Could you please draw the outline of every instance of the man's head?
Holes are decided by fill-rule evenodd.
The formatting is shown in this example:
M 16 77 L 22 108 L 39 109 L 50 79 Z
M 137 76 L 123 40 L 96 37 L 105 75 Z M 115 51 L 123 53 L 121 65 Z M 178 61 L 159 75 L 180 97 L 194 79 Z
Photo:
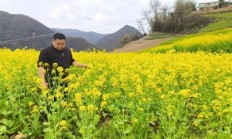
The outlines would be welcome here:
M 58 50 L 61 50 L 65 48 L 66 38 L 64 34 L 60 33 L 57 33 L 53 35 L 53 38 L 52 43 L 54 47 Z

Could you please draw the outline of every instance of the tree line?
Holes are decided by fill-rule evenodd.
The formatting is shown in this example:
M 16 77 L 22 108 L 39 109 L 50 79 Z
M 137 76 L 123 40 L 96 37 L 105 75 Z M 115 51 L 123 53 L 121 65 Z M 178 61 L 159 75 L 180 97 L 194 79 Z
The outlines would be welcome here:
M 198 14 L 194 11 L 197 11 L 196 2 L 193 0 L 176 0 L 174 6 L 172 7 L 162 6 L 160 1 L 158 0 L 151 0 L 149 5 L 151 9 L 142 11 L 143 20 L 146 20 L 150 28 L 150 32 L 154 32 L 156 31 L 160 32 L 179 33 L 184 33 L 195 32 L 200 28 L 207 25 L 208 24 L 214 19 L 206 17 L 205 17 Z M 144 33 L 145 33 L 145 31 L 142 20 L 138 20 L 137 22 L 138 24 L 139 30 Z M 224 0 L 219 0 L 219 5 L 221 8 L 224 3 Z

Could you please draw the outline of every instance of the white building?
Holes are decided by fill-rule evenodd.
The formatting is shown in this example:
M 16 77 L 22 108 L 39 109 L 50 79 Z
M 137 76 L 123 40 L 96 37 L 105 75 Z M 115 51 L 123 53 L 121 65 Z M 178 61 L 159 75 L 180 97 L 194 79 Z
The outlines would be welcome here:
M 198 3 L 198 7 L 197 5 L 198 10 L 204 11 L 207 10 L 215 9 L 219 8 L 219 0 L 218 1 L 206 2 L 202 3 Z M 225 7 L 231 4 L 231 0 L 227 0 L 229 1 L 225 1 L 224 5 Z

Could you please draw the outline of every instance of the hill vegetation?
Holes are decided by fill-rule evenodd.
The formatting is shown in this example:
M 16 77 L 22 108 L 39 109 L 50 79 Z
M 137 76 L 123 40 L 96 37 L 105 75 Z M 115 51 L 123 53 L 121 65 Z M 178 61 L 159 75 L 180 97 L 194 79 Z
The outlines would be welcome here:
M 146 19 L 149 24 L 150 27 L 152 32 L 158 31 L 159 32 L 180 33 L 190 33 L 197 32 L 198 29 L 203 27 L 209 24 L 213 19 L 208 17 L 202 16 L 198 14 L 194 14 L 194 11 L 196 11 L 196 3 L 192 0 L 176 0 L 175 5 L 172 9 L 174 10 L 170 11 L 168 7 L 166 6 L 161 7 L 161 2 L 158 0 L 151 0 L 150 3 L 150 10 L 146 11 L 143 12 L 144 19 Z
M 222 51 L 231 53 L 232 51 L 232 43 L 231 39 L 232 35 L 232 20 L 231 22 L 232 16 L 232 12 L 227 10 L 228 11 L 223 12 L 223 10 L 218 11 L 216 12 L 212 10 L 212 11 L 208 13 L 202 12 L 194 12 L 193 16 L 194 15 L 197 15 L 206 18 L 210 19 L 210 21 L 207 25 L 201 26 L 203 25 L 196 26 L 196 30 L 194 30 L 194 33 L 184 31 L 177 34 L 173 34 L 174 38 L 174 39 L 163 43 L 158 47 L 153 48 L 142 51 L 144 52 L 149 52 L 153 53 L 162 52 L 166 52 L 172 50 L 176 52 L 194 52 L 198 51 L 217 52 L 222 52 Z M 155 33 L 156 37 L 156 38 L 164 36 L 169 36 L 170 33 L 160 33 L 154 32 L 149 35 L 153 37 Z M 165 35 L 162 34 L 167 34 Z
M 148 10 L 143 11 L 143 19 L 144 19 L 148 22 L 150 29 L 151 32 L 157 32 L 174 33 L 189 34 L 199 32 L 199 29 L 200 30 L 206 26 L 208 26 L 209 27 L 204 29 L 200 32 L 214 31 L 211 29 L 215 28 L 216 30 L 221 29 L 228 27 L 231 27 L 231 19 L 232 15 L 230 11 L 232 10 L 232 6 L 229 6 L 228 2 L 224 2 L 224 0 L 220 0 L 218 5 L 219 9 L 212 9 L 210 10 L 208 9 L 204 11 L 198 11 L 197 8 L 197 3 L 193 0 L 177 0 L 175 1 L 175 5 L 172 7 L 167 7 L 166 5 L 162 5 L 160 1 L 161 0 L 150 0 L 150 9 Z
M 212 23 L 205 27 L 200 30 L 200 32 L 207 32 L 214 31 L 227 28 L 231 28 L 232 26 L 232 12 L 230 11 L 225 12 L 216 13 L 206 14 L 202 15 L 206 17 L 212 18 L 214 19 Z

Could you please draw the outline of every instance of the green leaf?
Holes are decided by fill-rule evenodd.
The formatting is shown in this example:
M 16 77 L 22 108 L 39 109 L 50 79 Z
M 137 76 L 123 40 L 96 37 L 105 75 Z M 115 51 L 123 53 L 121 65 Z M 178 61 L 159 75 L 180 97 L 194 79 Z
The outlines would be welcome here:
M 0 135 L 3 134 L 5 134 L 7 131 L 6 126 L 1 125 L 0 128 Z
M 12 125 L 13 121 L 11 120 L 6 119 L 2 119 L 0 122 L 4 124 L 5 125 L 9 126 Z
M 49 133 L 45 133 L 44 138 L 47 139 L 55 139 L 55 138 L 54 134 L 47 132 Z
M 48 127 L 49 123 L 50 122 L 43 122 L 43 125 L 47 125 Z
M 114 127 L 117 129 L 119 129 L 119 125 L 115 122 L 114 123 Z
M 122 121 L 117 121 L 116 123 L 119 125 L 123 125 L 125 123 Z
M 12 111 L 2 110 L 1 109 L 1 114 L 3 114 L 5 116 L 9 115 L 11 112 Z
M 7 133 L 10 134 L 17 132 L 20 128 L 20 126 L 21 128 L 23 123 L 19 120 L 21 119 L 14 119 L 13 123 L 7 128 Z
M 132 127 L 129 127 L 122 133 L 126 134 L 130 133 L 132 131 Z
M 48 127 L 49 128 L 46 128 L 42 131 L 46 133 L 47 132 L 52 132 L 52 129 Z

